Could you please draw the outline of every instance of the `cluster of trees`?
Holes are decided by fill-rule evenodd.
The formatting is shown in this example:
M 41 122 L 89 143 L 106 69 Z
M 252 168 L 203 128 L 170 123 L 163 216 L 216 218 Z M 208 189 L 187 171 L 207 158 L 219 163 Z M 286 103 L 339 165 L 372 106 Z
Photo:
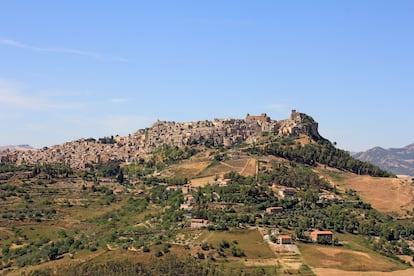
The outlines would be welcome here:
M 168 254 L 166 257 L 154 259 L 149 262 L 143 263 L 126 260 L 116 261 L 112 260 L 104 263 L 95 263 L 87 262 L 80 264 L 61 267 L 58 272 L 62 275 L 88 275 L 92 276 L 107 275 L 176 275 L 220 275 L 215 265 L 211 263 L 201 263 L 196 259 L 192 257 L 180 258 L 172 254 Z M 55 275 L 51 269 L 45 269 L 32 272 L 28 275 L 35 276 L 40 276 Z
M 332 144 L 328 142 L 315 144 L 307 144 L 303 146 L 301 144 L 293 145 L 287 145 L 281 141 L 277 141 L 268 145 L 267 145 L 262 149 L 257 149 L 263 154 L 269 154 L 281 157 L 295 162 L 314 166 L 319 163 L 335 168 L 352 172 L 357 174 L 372 175 L 370 176 L 388 177 L 393 176 L 392 174 L 375 166 L 370 163 L 361 161 L 354 158 L 347 152 L 343 150 L 335 148 Z
M 124 177 L 124 173 L 120 166 L 121 162 L 122 161 L 116 160 L 112 160 L 104 163 L 102 162 L 95 164 L 88 164 L 85 166 L 89 169 L 89 173 L 85 171 L 83 177 L 85 180 L 94 181 L 96 182 L 98 177 L 104 177 L 115 178 L 119 183 L 123 183 L 125 178 Z
M 12 220 L 19 221 L 29 221 L 40 222 L 45 219 L 50 219 L 57 213 L 55 209 L 54 208 L 50 208 L 40 209 L 42 208 L 35 209 L 24 206 L 26 207 L 12 210 L 3 210 L 1 213 L 1 217 L 10 221 Z
M 413 254 L 402 240 L 414 240 L 414 225 L 404 224 L 394 220 L 391 216 L 384 215 L 372 208 L 370 204 L 365 203 L 350 194 L 351 200 L 343 202 L 325 201 L 319 201 L 320 188 L 326 188 L 327 184 L 322 180 L 318 180 L 317 175 L 313 173 L 311 169 L 300 165 L 291 167 L 283 166 L 278 169 L 263 174 L 264 178 L 287 185 L 297 183 L 302 183 L 295 199 L 278 199 L 274 197 L 273 193 L 267 185 L 256 185 L 253 179 L 233 173 L 225 176 L 232 178 L 232 184 L 225 187 L 209 186 L 200 189 L 194 195 L 197 199 L 198 207 L 192 212 L 195 216 L 213 221 L 215 226 L 210 229 L 224 229 L 241 224 L 260 224 L 271 225 L 294 230 L 299 238 L 305 238 L 304 231 L 312 229 L 328 230 L 374 237 L 379 237 L 381 242 L 375 245 L 375 249 L 385 254 L 402 254 L 403 252 Z M 220 201 L 228 203 L 240 203 L 243 205 L 217 210 L 211 209 L 209 202 Z M 283 206 L 283 213 L 263 216 L 263 209 L 271 206 Z M 220 197 L 214 197 L 215 192 Z M 283 179 L 290 180 L 283 183 Z
M 72 175 L 73 175 L 73 170 L 69 165 L 62 163 L 43 163 L 41 164 L 36 164 L 32 169 L 32 177 L 34 177 L 42 173 L 46 174 L 49 179 L 58 178 L 67 178 Z
M 12 172 L 21 171 L 26 171 L 31 169 L 29 167 L 25 165 L 17 166 L 15 164 L 9 163 L 0 163 L 0 173 Z
M 73 237 L 69 237 L 65 235 L 66 237 L 57 241 L 52 242 L 46 238 L 42 238 L 25 246 L 20 247 L 13 249 L 10 248 L 10 244 L 6 244 L 2 249 L 2 260 L 6 263 L 12 261 L 16 263 L 19 267 L 23 267 L 29 265 L 35 265 L 40 263 L 57 259 L 60 256 L 64 254 L 69 252 L 73 252 L 73 253 L 77 250 L 85 248 L 85 245 L 81 239 L 74 239 Z
M 328 182 L 325 180 L 320 178 L 319 175 L 312 171 L 310 167 L 298 164 L 292 160 L 289 165 L 285 163 L 277 163 L 276 165 L 272 170 L 268 170 L 258 175 L 259 182 L 264 183 L 268 183 L 270 186 L 274 183 L 284 186 L 302 188 L 310 187 L 328 189 L 332 189 Z
M 162 145 L 158 147 L 153 151 L 153 155 L 160 161 L 168 164 L 176 162 L 180 160 L 187 159 L 196 154 L 197 152 L 194 148 L 186 147 L 184 149 L 180 149 L 179 147 L 166 144 L 162 144 Z

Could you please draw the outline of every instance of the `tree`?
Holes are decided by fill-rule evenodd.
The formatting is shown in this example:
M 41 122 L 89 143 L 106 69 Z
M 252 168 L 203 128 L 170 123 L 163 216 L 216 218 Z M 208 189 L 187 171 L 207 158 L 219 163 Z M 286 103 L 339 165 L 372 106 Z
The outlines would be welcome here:
M 124 181 L 124 175 L 122 170 L 120 170 L 119 174 L 117 176 L 117 181 L 122 184 Z
M 58 256 L 58 248 L 53 246 L 51 247 L 50 248 L 47 253 L 49 260 L 55 260 Z

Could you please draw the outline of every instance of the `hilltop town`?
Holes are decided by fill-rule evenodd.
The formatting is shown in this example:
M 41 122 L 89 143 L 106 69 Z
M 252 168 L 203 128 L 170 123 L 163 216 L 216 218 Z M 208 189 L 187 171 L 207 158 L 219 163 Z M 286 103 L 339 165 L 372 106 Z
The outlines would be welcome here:
M 0 196 L 3 208 L 0 214 L 0 272 L 33 275 L 84 275 L 92 271 L 102 271 L 102 275 L 134 275 L 144 269 L 152 272 L 146 275 L 166 275 L 165 271 L 174 270 L 180 275 L 233 275 L 236 265 L 240 275 L 319 275 L 322 269 L 337 269 L 333 274 L 345 271 L 401 271 L 407 274 L 412 273 L 408 263 L 414 255 L 414 241 L 412 184 L 374 166 L 352 158 L 349 154 L 320 136 L 317 123 L 308 115 L 293 110 L 288 119 L 274 120 L 266 114 L 248 115 L 243 119 L 218 119 L 184 123 L 158 121 L 150 127 L 125 136 L 81 139 L 37 150 L 22 150 L 11 148 L 0 152 Z M 392 218 L 387 215 L 394 211 Z
M 265 134 L 272 134 L 278 137 L 296 136 L 302 133 L 311 136 L 319 136 L 317 123 L 308 115 L 292 110 L 290 118 L 278 121 L 271 119 L 266 113 L 256 116 L 247 114 L 245 119 L 218 119 L 184 123 L 168 121 L 158 121 L 149 128 L 139 130 L 127 136 L 119 136 L 103 139 L 81 139 L 58 145 L 25 151 L 19 151 L 7 150 L 0 153 L 1 163 L 12 162 L 18 165 L 25 164 L 50 163 L 65 163 L 74 168 L 83 169 L 89 163 L 103 163 L 113 160 L 119 160 L 127 162 L 133 162 L 150 154 L 158 147 L 165 144 L 181 148 L 199 145 L 217 146 L 221 145 L 228 147 L 242 143 L 253 144 Z

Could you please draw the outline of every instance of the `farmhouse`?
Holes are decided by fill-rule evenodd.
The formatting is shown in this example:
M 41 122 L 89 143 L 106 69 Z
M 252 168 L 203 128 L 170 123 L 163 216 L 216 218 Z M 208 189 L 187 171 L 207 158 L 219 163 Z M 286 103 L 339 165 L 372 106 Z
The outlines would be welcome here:
M 293 188 L 281 188 L 283 189 L 279 190 L 279 196 L 282 198 L 290 198 L 295 196 L 296 192 L 297 191 Z
M 231 179 L 227 179 L 219 178 L 218 180 L 217 178 L 216 185 L 217 185 L 221 187 L 229 185 L 231 183 Z
M 191 219 L 191 223 L 190 227 L 196 229 L 201 229 L 199 228 L 207 227 L 209 225 L 209 221 L 204 219 L 198 219 L 194 218 L 196 219 Z
M 270 207 L 266 208 L 266 213 L 269 214 L 274 214 L 281 213 L 283 211 L 283 207 Z
M 288 244 L 292 244 L 292 240 L 290 235 L 280 235 L 282 236 L 278 236 L 277 241 L 277 243 L 281 245 Z
M 187 204 L 192 205 L 190 204 L 195 204 L 196 202 L 196 200 L 193 195 L 189 194 L 188 194 L 184 196 L 184 200 Z
M 181 211 L 182 210 L 191 211 L 193 208 L 194 207 L 190 204 L 186 203 L 182 203 L 180 206 Z
M 310 237 L 313 242 L 319 242 L 320 240 L 324 240 L 328 242 L 331 242 L 333 239 L 333 232 L 329 231 L 324 231 L 316 230 L 310 233 Z
M 166 191 L 170 192 L 177 191 L 179 188 L 176 186 L 168 186 L 166 189 Z

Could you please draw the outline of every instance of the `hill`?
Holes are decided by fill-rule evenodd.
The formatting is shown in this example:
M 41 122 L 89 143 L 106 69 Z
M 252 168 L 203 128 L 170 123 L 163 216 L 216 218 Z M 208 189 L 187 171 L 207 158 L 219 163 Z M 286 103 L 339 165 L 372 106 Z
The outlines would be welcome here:
M 236 119 L 230 118 L 209 120 L 194 122 L 183 122 L 157 121 L 152 127 L 139 130 L 134 133 L 124 137 L 120 136 L 105 137 L 97 139 L 92 138 L 82 139 L 36 150 L 32 150 L 25 152 L 14 152 L 0 155 L 1 161 L 19 164 L 35 164 L 40 162 L 55 163 L 65 163 L 74 168 L 85 168 L 88 163 L 107 162 L 111 160 L 120 160 L 126 162 L 134 162 L 142 158 L 146 158 L 158 148 L 165 145 L 181 149 L 203 147 L 201 148 L 230 147 L 240 144 L 253 144 L 265 139 L 269 135 L 273 137 L 280 137 L 297 136 L 301 134 L 305 134 L 315 140 L 323 140 L 318 131 L 318 124 L 308 115 L 293 110 L 289 119 L 281 120 L 273 120 L 264 113 L 258 116 L 247 115 L 245 119 Z
M 390 171 L 396 174 L 414 176 L 414 143 L 402 148 L 396 148 L 384 149 L 380 147 L 376 147 L 371 149 L 364 152 L 360 152 L 353 155 L 356 158 L 360 160 L 369 162 L 378 166 L 383 169 Z
M 311 275 L 324 269 L 361 272 L 400 271 L 409 267 L 396 256 L 410 260 L 414 254 L 411 248 L 414 244 L 413 207 L 413 190 L 408 182 L 401 182 L 391 174 L 369 163 L 357 160 L 319 135 L 318 124 L 308 115 L 294 111 L 289 119 L 276 121 L 263 114 L 259 116 L 247 115 L 245 119 L 219 119 L 189 123 L 156 122 L 152 127 L 125 137 L 111 137 L 83 139 L 39 150 L 3 154 L 0 170 L 0 270 L 11 275 L 98 275 L 128 275 L 132 274 L 161 275 L 283 275 L 290 274 Z M 312 240 L 312 233 L 320 231 L 331 237 Z M 364 255 L 364 265 L 355 264 Z M 287 240 L 287 244 L 279 244 L 282 237 Z

